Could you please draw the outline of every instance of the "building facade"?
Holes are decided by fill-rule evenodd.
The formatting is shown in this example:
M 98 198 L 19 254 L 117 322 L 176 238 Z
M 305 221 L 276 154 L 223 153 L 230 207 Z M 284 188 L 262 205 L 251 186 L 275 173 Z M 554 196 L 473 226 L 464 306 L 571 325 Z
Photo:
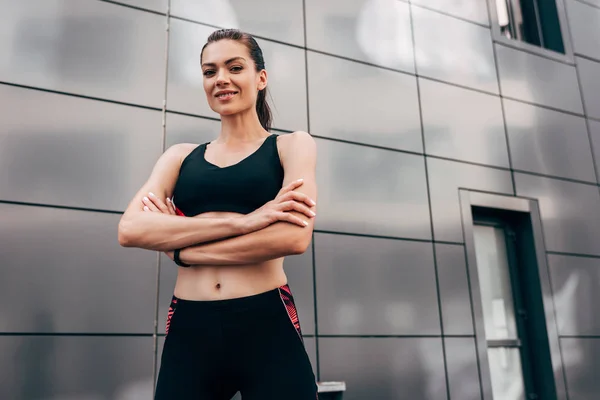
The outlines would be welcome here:
M 600 0 L 556 0 L 556 30 L 546 33 L 543 11 L 537 10 L 541 45 L 528 43 L 509 29 L 516 11 L 493 0 L 0 0 L 0 219 L 0 398 L 9 400 L 52 399 L 151 399 L 164 338 L 166 317 L 177 267 L 167 258 L 151 251 L 121 248 L 116 240 L 119 217 L 166 147 L 179 142 L 205 143 L 218 135 L 218 116 L 207 107 L 198 56 L 207 36 L 218 27 L 236 27 L 256 35 L 265 56 L 276 133 L 309 131 L 318 143 L 318 215 L 312 245 L 305 254 L 288 258 L 284 266 L 298 305 L 305 344 L 319 381 L 346 381 L 345 399 L 525 399 L 530 392 L 520 336 L 490 337 L 487 324 L 509 331 L 522 311 L 519 304 L 487 303 L 486 291 L 502 280 L 509 293 L 517 293 L 518 277 L 508 270 L 503 242 L 485 242 L 485 225 L 477 217 L 483 208 L 497 210 L 510 203 L 509 209 L 529 216 L 535 260 L 521 267 L 539 280 L 539 289 L 521 281 L 522 292 L 544 306 L 536 314 L 546 346 L 530 354 L 546 356 L 556 398 L 578 400 L 600 399 L 600 317 L 594 308 L 600 301 Z M 484 259 L 494 253 L 487 287 Z M 561 43 L 561 50 L 543 50 L 551 43 Z

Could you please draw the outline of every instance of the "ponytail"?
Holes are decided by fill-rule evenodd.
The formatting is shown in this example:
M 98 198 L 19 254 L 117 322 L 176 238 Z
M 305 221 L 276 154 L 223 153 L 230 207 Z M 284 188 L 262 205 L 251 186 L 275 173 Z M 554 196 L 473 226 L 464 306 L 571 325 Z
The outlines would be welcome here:
M 272 122 L 272 116 L 270 108 L 266 99 L 267 90 L 266 86 L 264 89 L 259 91 L 257 96 L 256 109 L 260 122 L 262 126 L 265 130 L 270 131 Z

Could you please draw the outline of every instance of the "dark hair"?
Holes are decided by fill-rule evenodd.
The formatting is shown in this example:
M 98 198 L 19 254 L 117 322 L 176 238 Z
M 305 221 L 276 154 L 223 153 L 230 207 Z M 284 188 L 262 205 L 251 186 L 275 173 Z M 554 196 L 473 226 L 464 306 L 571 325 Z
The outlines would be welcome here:
M 262 51 L 255 39 L 249 34 L 236 29 L 221 29 L 216 31 L 215 31 L 208 37 L 207 42 L 202 49 L 200 57 L 200 61 L 202 62 L 202 55 L 207 45 L 222 40 L 227 39 L 237 41 L 243 44 L 248 48 L 250 56 L 255 63 L 257 72 L 259 72 L 265 68 L 265 64 Z M 267 89 L 266 86 L 264 89 L 259 91 L 256 104 L 256 110 L 261 124 L 265 130 L 269 131 L 271 127 L 272 119 L 271 111 L 266 99 Z

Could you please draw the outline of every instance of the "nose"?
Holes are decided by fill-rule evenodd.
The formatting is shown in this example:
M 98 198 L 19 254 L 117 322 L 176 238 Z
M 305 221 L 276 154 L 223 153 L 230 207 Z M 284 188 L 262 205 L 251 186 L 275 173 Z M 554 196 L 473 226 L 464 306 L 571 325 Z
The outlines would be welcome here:
M 229 83 L 229 80 L 227 72 L 221 69 L 217 74 L 216 80 L 216 84 L 217 86 L 221 86 L 225 85 Z

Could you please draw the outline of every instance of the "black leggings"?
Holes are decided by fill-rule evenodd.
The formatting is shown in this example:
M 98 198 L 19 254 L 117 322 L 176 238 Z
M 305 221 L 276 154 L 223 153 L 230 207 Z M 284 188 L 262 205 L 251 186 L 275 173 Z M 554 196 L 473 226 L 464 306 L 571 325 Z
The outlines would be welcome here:
M 213 301 L 196 301 L 173 298 L 167 321 L 167 334 L 164 346 L 156 390 L 155 400 L 229 400 L 237 391 L 241 392 L 243 400 L 317 400 L 317 386 L 311 365 L 303 343 L 295 305 L 289 286 L 285 286 L 256 295 L 241 298 Z

